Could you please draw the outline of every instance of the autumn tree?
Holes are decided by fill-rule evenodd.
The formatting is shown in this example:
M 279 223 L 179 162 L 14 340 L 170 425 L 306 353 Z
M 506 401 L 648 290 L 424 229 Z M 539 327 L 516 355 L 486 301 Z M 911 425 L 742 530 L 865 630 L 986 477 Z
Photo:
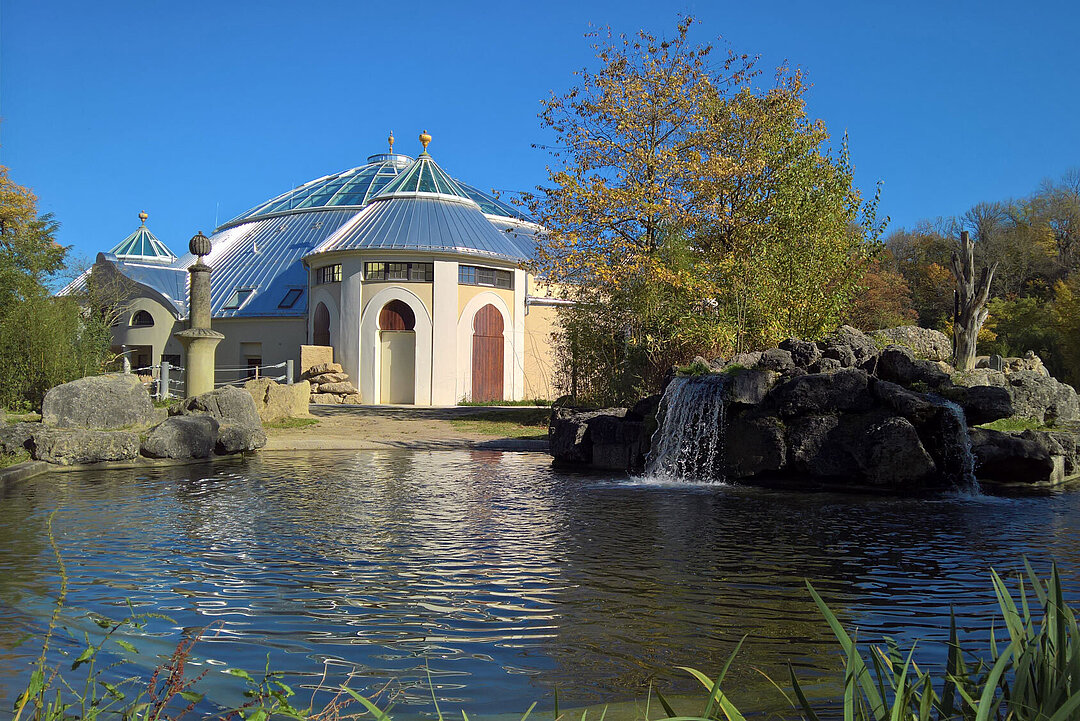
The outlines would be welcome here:
M 717 60 L 710 45 L 693 45 L 687 37 L 693 20 L 685 19 L 670 40 L 643 32 L 631 37 L 592 33 L 599 69 L 578 71 L 574 88 L 545 102 L 540 123 L 554 135 L 549 183 L 528 199 L 533 213 L 545 228 L 546 239 L 533 269 L 578 302 L 562 313 L 562 357 L 587 357 L 590 343 L 599 351 L 588 358 L 596 400 L 624 400 L 655 390 L 671 366 L 693 358 L 764 346 L 790 335 L 818 336 L 846 318 L 880 228 L 861 220 L 862 200 L 853 183 L 845 149 L 834 158 L 827 149 L 829 135 L 821 123 L 808 118 L 804 98 L 807 86 L 801 74 L 781 67 L 768 90 L 755 88 L 755 59 L 731 52 Z
M 896 268 L 891 252 L 885 250 L 881 255 L 873 260 L 863 277 L 860 292 L 852 307 L 849 324 L 866 331 L 914 324 L 918 318 L 918 312 L 914 309 L 910 286 L 906 279 Z

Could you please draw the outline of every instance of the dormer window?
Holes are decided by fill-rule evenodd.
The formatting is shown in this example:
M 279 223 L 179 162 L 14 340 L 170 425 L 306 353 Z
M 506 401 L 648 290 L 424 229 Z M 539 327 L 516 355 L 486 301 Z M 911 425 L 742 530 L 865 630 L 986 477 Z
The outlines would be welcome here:
M 279 309 L 288 309 L 294 306 L 302 294 L 302 289 L 294 288 L 288 291 L 278 306 Z
M 224 310 L 235 310 L 240 308 L 248 299 L 253 294 L 253 289 L 236 289 L 224 307 Z
M 147 310 L 139 310 L 132 315 L 130 325 L 134 327 L 151 327 L 155 324 L 152 316 Z

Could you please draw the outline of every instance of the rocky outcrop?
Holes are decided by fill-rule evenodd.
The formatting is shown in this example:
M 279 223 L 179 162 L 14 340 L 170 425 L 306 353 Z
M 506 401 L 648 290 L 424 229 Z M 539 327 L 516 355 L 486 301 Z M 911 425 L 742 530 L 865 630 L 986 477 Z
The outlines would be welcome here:
M 650 459 L 650 471 L 751 482 L 782 481 L 798 485 L 817 484 L 906 492 L 966 486 L 974 476 L 991 483 L 1055 484 L 1077 473 L 1077 433 L 1067 429 L 1006 434 L 969 427 L 1005 418 L 1026 418 L 1064 424 L 1080 416 L 1074 389 L 1033 370 L 993 371 L 987 368 L 959 374 L 941 360 L 945 350 L 939 333 L 908 328 L 894 329 L 873 339 L 847 326 L 817 343 L 790 339 L 774 349 L 709 364 L 719 373 L 673 379 L 658 412 L 655 401 L 633 408 L 583 412 L 561 407 L 552 413 L 551 450 L 558 464 L 635 471 L 645 466 L 658 415 L 681 419 L 679 432 L 685 435 L 686 418 L 696 424 L 706 417 L 711 447 L 722 437 L 723 461 L 715 461 L 713 453 L 684 452 L 673 462 Z M 723 412 L 700 414 L 671 411 L 667 403 L 718 398 L 723 398 Z M 667 438 L 653 453 L 660 456 L 683 446 L 682 438 Z M 902 344 L 880 345 L 887 340 L 900 340 Z
M 111 430 L 115 429 L 145 427 L 154 422 L 154 408 L 149 395 L 138 379 L 134 375 L 117 374 L 87 377 L 54 387 L 46 393 L 42 407 L 42 424 L 51 427 Z
M 237 387 L 226 386 L 192 398 L 185 399 L 169 408 L 169 416 L 192 415 L 206 415 L 212 417 L 221 423 L 232 423 L 261 428 L 261 422 L 255 402 L 250 393 Z
M 207 415 L 172 416 L 151 430 L 141 446 L 142 455 L 152 458 L 169 458 L 176 459 L 199 458 L 209 458 L 213 453 L 218 440 L 219 422 L 214 417 Z
M 311 391 L 311 385 L 306 379 L 293 384 L 280 384 L 273 380 L 262 378 L 245 382 L 244 389 L 253 397 L 259 417 L 263 423 L 272 423 L 288 418 L 308 416 Z
M 267 442 L 267 437 L 262 428 L 232 423 L 224 423 L 219 426 L 217 439 L 215 447 L 215 452 L 220 455 L 226 455 L 253 451 L 264 446 Z
M 868 335 L 882 347 L 893 345 L 901 346 L 910 350 L 917 359 L 939 362 L 951 362 L 952 356 L 952 344 L 950 338 L 940 331 L 912 326 L 903 326 L 890 329 L 872 331 Z
M 138 434 L 130 431 L 114 431 L 41 427 L 33 432 L 30 442 L 32 458 L 64 466 L 80 464 L 90 464 L 108 461 L 123 461 L 138 458 L 140 447 Z

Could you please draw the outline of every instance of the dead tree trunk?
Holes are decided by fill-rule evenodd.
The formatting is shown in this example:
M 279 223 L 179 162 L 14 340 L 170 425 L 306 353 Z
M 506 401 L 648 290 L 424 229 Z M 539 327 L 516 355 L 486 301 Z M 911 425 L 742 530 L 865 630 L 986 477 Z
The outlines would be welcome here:
M 976 284 L 974 265 L 974 246 L 967 231 L 962 231 L 959 249 L 953 252 L 951 260 L 951 268 L 956 281 L 956 290 L 954 295 L 953 356 L 953 365 L 958 370 L 969 370 L 974 369 L 978 334 L 987 317 L 988 311 L 986 307 L 993 277 L 997 267 L 997 262 L 988 268 L 984 266 Z

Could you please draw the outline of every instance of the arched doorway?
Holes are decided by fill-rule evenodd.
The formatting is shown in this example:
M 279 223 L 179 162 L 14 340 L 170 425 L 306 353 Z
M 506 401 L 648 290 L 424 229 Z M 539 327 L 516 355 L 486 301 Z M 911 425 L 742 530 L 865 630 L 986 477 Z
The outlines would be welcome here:
M 327 346 L 331 345 L 330 332 L 330 315 L 326 305 L 320 302 L 315 309 L 313 327 L 313 336 L 312 341 L 314 345 Z
M 381 309 L 378 320 L 380 351 L 380 403 L 403 404 L 413 404 L 415 400 L 415 316 L 409 305 L 399 300 L 391 300 Z
M 496 401 L 504 399 L 503 381 L 504 377 L 504 325 L 502 315 L 494 305 L 488 304 L 478 310 L 474 317 L 473 324 L 472 365 L 472 389 L 471 400 L 476 401 Z

